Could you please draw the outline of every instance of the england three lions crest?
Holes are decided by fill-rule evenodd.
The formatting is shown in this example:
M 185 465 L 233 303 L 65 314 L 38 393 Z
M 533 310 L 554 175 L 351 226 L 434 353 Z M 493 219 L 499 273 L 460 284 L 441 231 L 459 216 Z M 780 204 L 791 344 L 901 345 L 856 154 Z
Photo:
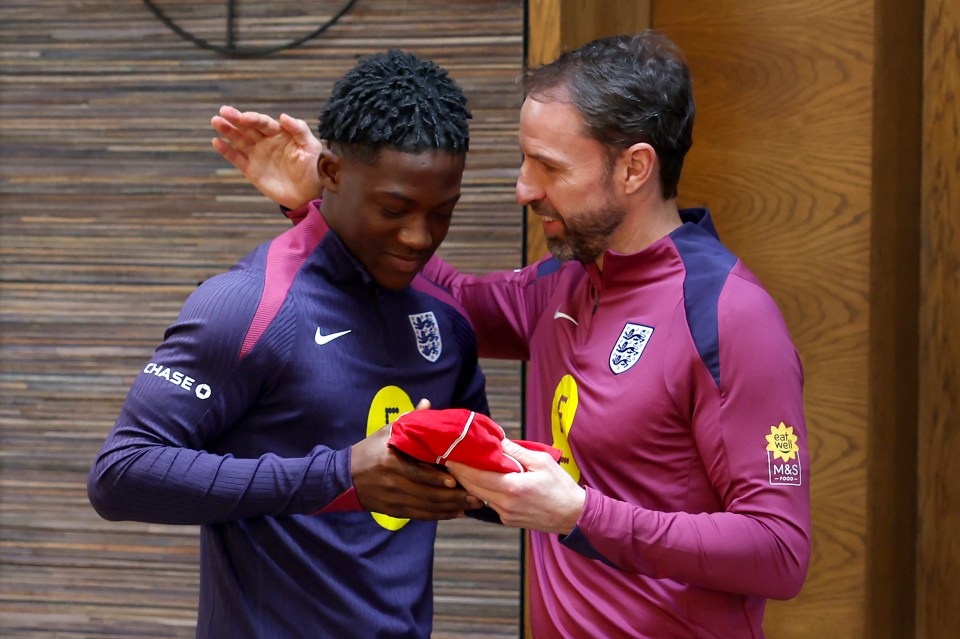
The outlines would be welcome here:
M 654 331 L 654 327 L 651 327 L 627 322 L 610 354 L 609 363 L 610 368 L 614 374 L 618 375 L 632 368 L 640 358 Z
M 421 355 L 430 362 L 436 362 L 442 351 L 442 341 L 437 320 L 433 312 L 426 312 L 424 313 L 408 315 L 414 332 L 418 349 Z

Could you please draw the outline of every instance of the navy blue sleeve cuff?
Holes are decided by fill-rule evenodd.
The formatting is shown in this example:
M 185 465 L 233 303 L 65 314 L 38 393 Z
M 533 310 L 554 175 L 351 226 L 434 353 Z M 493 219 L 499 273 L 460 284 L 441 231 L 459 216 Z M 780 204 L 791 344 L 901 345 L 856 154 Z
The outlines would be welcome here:
M 605 557 L 594 548 L 580 528 L 576 525 L 569 534 L 559 536 L 559 540 L 562 545 L 588 558 L 600 561 L 605 564 L 611 567 L 619 570 L 620 568 L 606 559 Z
M 485 506 L 481 508 L 465 511 L 466 518 L 467 517 L 484 522 L 503 525 L 498 513 L 490 507 Z

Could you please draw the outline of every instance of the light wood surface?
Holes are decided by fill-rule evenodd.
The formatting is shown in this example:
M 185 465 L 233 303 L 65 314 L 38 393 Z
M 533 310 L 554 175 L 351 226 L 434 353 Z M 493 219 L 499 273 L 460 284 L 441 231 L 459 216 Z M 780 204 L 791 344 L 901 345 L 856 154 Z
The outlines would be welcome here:
M 673 38 L 686 53 L 692 73 L 698 110 L 693 145 L 684 168 L 679 190 L 681 205 L 707 205 L 713 213 L 722 240 L 754 271 L 780 305 L 799 351 L 805 369 L 805 401 L 812 471 L 813 553 L 808 579 L 800 596 L 788 602 L 768 602 L 764 631 L 775 638 L 863 637 L 866 593 L 868 396 L 869 380 L 869 302 L 872 166 L 873 22 L 868 1 L 800 3 L 777 1 L 759 3 L 713 0 L 685 2 L 654 1 L 653 26 Z
M 960 218 L 957 90 L 960 74 L 956 43 L 960 32 L 960 8 L 953 2 L 930 0 L 925 3 L 851 1 L 835 3 L 654 2 L 654 26 L 673 36 L 688 53 L 699 103 L 695 142 L 680 185 L 681 200 L 713 208 L 722 237 L 762 279 L 782 307 L 805 364 L 807 413 L 812 460 L 814 552 L 807 584 L 797 600 L 769 605 L 765 629 L 773 637 L 951 638 L 960 626 L 960 549 L 955 532 L 960 526 L 960 495 L 956 475 L 960 351 L 952 327 L 960 313 Z

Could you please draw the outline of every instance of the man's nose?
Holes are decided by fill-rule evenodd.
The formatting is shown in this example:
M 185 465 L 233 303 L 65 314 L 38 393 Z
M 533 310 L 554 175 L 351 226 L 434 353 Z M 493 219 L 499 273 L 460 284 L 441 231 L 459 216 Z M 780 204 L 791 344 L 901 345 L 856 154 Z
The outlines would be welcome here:
M 406 247 L 417 250 L 424 250 L 430 247 L 432 243 L 432 237 L 428 223 L 422 216 L 415 216 L 404 224 L 399 235 L 400 242 Z
M 534 179 L 526 163 L 521 166 L 516 185 L 516 200 L 518 204 L 525 206 L 537 201 L 542 200 L 545 196 L 543 190 Z

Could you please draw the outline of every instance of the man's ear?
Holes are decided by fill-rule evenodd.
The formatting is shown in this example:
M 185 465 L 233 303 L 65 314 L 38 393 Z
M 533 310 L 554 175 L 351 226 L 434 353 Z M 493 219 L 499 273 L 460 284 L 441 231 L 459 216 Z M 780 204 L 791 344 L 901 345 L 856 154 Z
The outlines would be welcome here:
M 657 153 L 649 143 L 636 143 L 625 150 L 623 156 L 626 168 L 624 186 L 626 194 L 632 194 L 636 192 L 653 179 L 658 169 Z
M 335 152 L 325 145 L 317 159 L 317 173 L 324 192 L 330 192 L 334 193 L 338 192 L 343 162 L 343 158 Z

